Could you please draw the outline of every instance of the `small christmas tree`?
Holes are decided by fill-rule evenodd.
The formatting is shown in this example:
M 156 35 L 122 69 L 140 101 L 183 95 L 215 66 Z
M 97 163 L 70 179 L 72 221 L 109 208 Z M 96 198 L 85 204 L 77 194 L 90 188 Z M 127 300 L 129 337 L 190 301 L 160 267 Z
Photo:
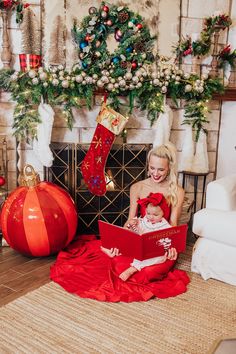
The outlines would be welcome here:
M 21 26 L 22 34 L 22 52 L 26 54 L 35 54 L 40 55 L 41 49 L 41 31 L 40 33 L 38 22 L 36 17 L 32 10 L 28 7 L 24 12 L 24 18 Z
M 63 65 L 65 64 L 64 43 L 64 27 L 62 22 L 62 18 L 59 14 L 55 19 L 54 24 L 54 28 L 51 34 L 50 40 L 49 59 L 49 64 L 52 65 Z

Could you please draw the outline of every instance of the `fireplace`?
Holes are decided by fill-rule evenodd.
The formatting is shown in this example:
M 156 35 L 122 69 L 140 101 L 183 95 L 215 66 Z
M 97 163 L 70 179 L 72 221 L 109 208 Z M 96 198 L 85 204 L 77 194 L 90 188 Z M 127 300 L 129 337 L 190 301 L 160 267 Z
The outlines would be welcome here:
M 52 182 L 66 189 L 71 195 L 77 205 L 78 213 L 78 234 L 89 234 L 93 233 L 98 234 L 98 221 L 99 219 L 122 226 L 127 219 L 129 208 L 129 194 L 130 186 L 135 182 L 146 178 L 146 160 L 148 151 L 151 149 L 151 144 L 114 144 L 107 159 L 106 167 L 107 193 L 103 196 L 96 196 L 89 192 L 84 182 L 83 177 L 80 171 L 80 166 L 89 148 L 90 144 L 52 143 L 51 147 L 54 157 L 53 167 L 45 168 L 44 174 L 45 180 Z

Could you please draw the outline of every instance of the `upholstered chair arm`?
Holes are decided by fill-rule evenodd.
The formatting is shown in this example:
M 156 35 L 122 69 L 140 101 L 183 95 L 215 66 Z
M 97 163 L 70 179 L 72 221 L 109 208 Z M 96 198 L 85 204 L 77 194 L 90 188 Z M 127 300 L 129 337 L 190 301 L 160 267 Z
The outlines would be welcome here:
M 216 180 L 211 182 L 207 185 L 206 198 L 206 208 L 221 210 L 229 211 L 232 210 L 236 210 L 236 174 L 233 174 Z

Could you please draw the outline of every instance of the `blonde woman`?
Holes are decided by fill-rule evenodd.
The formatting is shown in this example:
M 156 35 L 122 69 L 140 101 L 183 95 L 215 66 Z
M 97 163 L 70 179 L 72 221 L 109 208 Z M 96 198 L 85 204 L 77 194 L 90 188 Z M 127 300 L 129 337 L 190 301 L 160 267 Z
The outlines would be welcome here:
M 131 275 L 126 281 L 122 280 L 120 276 L 130 265 L 134 258 L 121 256 L 118 249 L 102 249 L 100 240 L 92 239 L 88 242 L 88 236 L 86 241 L 79 240 L 71 244 L 66 250 L 59 253 L 56 263 L 51 267 L 51 279 L 57 282 L 68 291 L 83 297 L 95 299 L 100 301 L 119 302 L 146 301 L 154 297 L 165 298 L 172 296 L 176 296 L 186 291 L 189 280 L 187 275 L 184 271 L 176 269 L 172 270 L 178 254 L 174 248 L 170 249 L 166 260 L 160 264 L 156 264 L 145 267 Z M 169 212 L 169 221 L 171 225 L 177 225 L 179 214 L 180 216 L 184 195 L 184 189 L 177 185 L 175 152 L 173 146 L 165 144 L 156 148 L 149 153 L 147 162 L 149 178 L 136 183 L 131 187 L 130 194 L 130 206 L 129 217 L 124 227 L 133 226 L 133 221 L 137 213 L 137 201 L 148 196 L 151 193 L 162 193 L 168 204 Z

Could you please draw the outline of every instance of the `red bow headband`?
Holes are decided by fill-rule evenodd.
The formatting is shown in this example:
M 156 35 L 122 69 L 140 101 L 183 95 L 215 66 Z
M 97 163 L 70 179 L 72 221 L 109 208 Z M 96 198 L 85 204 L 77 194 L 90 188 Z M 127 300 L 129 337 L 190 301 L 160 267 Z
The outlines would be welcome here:
M 149 203 L 150 203 L 154 206 L 159 206 L 162 210 L 164 214 L 163 217 L 167 220 L 169 219 L 170 215 L 170 208 L 167 203 L 165 197 L 160 193 L 150 193 L 148 197 L 138 200 L 137 202 L 140 206 L 140 211 L 141 217 L 144 217 L 146 213 L 146 208 Z

